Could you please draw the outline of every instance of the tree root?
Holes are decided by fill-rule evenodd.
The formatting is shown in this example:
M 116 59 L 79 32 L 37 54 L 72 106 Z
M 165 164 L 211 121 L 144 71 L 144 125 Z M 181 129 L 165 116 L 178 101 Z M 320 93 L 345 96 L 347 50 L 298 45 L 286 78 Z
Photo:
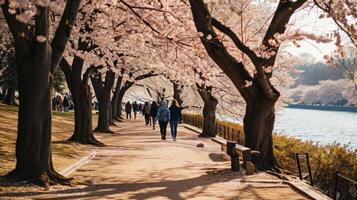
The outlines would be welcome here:
M 44 172 L 38 176 L 32 177 L 32 176 L 22 172 L 20 172 L 16 169 L 15 169 L 3 177 L 1 178 L 11 183 L 13 183 L 19 185 L 24 185 L 28 183 L 32 183 L 39 186 L 44 187 L 47 189 L 49 189 L 51 185 L 55 185 L 57 184 L 70 186 L 74 185 L 72 183 L 73 178 L 67 178 L 61 175 L 54 170 L 52 169 L 53 167 L 50 169 Z
M 118 125 L 113 122 L 115 121 L 111 121 L 110 124 L 110 126 L 113 126 L 118 127 Z
M 95 145 L 95 146 L 104 147 L 105 145 L 105 144 L 96 139 L 93 135 L 92 137 L 89 138 L 88 144 Z
M 113 131 L 108 128 L 104 130 L 100 128 L 96 128 L 94 131 L 94 132 L 107 133 L 115 133 Z
M 88 145 L 93 145 L 101 147 L 104 147 L 105 145 L 105 144 L 96 139 L 93 135 L 89 136 L 89 138 L 80 138 L 78 134 L 73 134 L 67 141 L 75 142 L 81 144 L 86 145 L 90 144 Z

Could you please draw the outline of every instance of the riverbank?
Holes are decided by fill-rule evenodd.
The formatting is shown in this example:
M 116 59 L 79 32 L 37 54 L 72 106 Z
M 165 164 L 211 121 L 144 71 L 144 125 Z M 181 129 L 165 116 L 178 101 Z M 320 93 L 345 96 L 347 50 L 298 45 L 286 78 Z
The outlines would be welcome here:
M 330 105 L 322 105 L 314 104 L 316 105 L 298 104 L 288 104 L 287 107 L 288 108 L 302 109 L 319 110 L 335 111 L 348 112 L 357 112 L 357 107 L 338 106 Z

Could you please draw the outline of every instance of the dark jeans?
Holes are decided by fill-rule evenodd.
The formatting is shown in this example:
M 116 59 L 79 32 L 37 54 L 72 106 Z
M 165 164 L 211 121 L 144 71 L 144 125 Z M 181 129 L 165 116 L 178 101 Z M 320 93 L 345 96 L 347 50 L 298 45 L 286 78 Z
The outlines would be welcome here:
M 151 116 L 153 128 L 154 131 L 155 129 L 156 120 L 155 117 L 157 116 Z
M 129 118 L 131 119 L 131 112 L 126 112 L 126 119 L 130 119 Z
M 178 122 L 179 121 L 170 121 L 170 125 L 172 137 L 175 139 L 176 139 L 177 132 Z
M 168 122 L 159 121 L 160 131 L 161 135 L 164 137 L 166 137 L 166 131 L 168 123 Z
M 145 115 L 145 125 L 149 125 L 150 124 L 151 126 L 151 120 L 150 115 L 145 114 L 144 117 Z

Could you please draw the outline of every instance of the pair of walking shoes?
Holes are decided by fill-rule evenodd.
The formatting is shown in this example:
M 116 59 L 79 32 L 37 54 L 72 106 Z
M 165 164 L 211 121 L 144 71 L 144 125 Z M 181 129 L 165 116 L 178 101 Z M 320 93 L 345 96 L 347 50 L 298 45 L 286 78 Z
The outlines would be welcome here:
M 162 140 L 166 140 L 166 137 L 164 136 L 161 137 Z M 173 138 L 173 141 L 176 141 L 176 138 Z

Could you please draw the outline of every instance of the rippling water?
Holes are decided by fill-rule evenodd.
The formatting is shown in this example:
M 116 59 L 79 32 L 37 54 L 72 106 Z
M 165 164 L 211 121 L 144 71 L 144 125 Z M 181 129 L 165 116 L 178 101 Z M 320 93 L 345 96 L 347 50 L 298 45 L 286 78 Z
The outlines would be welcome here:
M 276 114 L 275 131 L 281 133 L 291 136 L 299 138 L 303 140 L 309 140 L 323 144 L 329 144 L 335 142 L 342 144 L 348 144 L 352 147 L 357 149 L 357 113 L 348 112 L 328 111 L 316 110 L 300 109 L 286 108 Z

